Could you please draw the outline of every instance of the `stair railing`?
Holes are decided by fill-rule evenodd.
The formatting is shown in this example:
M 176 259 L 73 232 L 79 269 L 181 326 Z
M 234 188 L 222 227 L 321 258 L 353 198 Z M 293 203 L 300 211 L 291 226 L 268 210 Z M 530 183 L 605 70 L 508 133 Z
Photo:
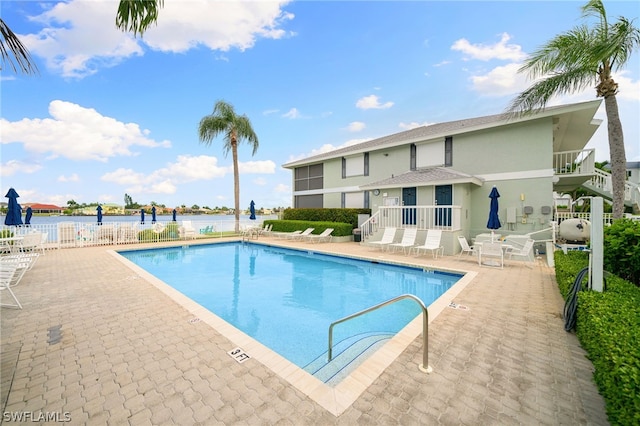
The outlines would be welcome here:
M 336 325 L 378 309 L 404 299 L 410 299 L 418 303 L 422 311 L 423 323 L 423 362 L 419 366 L 420 370 L 426 373 L 431 373 L 432 369 L 428 364 L 428 311 L 421 299 L 414 295 L 410 294 L 404 294 L 363 310 L 340 319 L 330 324 L 328 335 L 328 361 L 332 361 L 333 333 L 333 327 Z

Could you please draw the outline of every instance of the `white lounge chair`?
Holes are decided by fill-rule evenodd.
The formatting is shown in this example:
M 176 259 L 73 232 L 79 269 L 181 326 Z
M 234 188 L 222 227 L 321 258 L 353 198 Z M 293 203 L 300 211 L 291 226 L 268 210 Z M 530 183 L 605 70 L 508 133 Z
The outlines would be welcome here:
M 442 231 L 435 229 L 428 229 L 426 239 L 424 245 L 419 246 L 415 246 L 412 248 L 416 251 L 416 255 L 420 255 L 420 250 L 428 251 L 432 252 L 434 258 L 437 258 L 438 251 L 444 256 L 444 248 L 441 244 L 441 239 Z
M 319 243 L 322 242 L 330 242 L 332 238 L 332 235 L 331 235 L 334 230 L 333 228 L 327 228 L 320 234 L 315 235 L 313 234 L 307 235 L 304 239 L 309 242 Z
M 0 303 L 0 306 L 6 307 L 10 307 L 22 309 L 22 306 L 14 293 L 11 288 L 12 282 L 18 269 L 17 265 L 9 263 L 2 263 L 0 266 L 0 291 L 7 291 L 15 303 L 14 304 L 6 303 Z
M 302 232 L 298 234 L 290 235 L 286 237 L 287 239 L 296 240 L 301 240 L 312 233 L 315 228 L 307 228 Z
M 473 255 L 477 256 L 478 252 L 478 250 L 474 247 L 476 246 L 470 246 L 465 236 L 458 236 L 458 240 L 461 247 L 461 251 L 459 255 L 460 258 L 463 254 Z
M 376 241 L 372 241 L 367 244 L 374 246 L 379 246 L 382 250 L 390 244 L 392 244 L 394 240 L 396 232 L 396 227 L 387 227 L 384 231 L 382 236 L 380 240 Z
M 273 235 L 281 239 L 285 239 L 291 236 L 298 235 L 302 234 L 302 230 L 295 230 L 297 231 L 289 232 L 272 232 L 272 236 Z
M 18 245 L 19 251 L 24 252 L 34 252 L 37 250 L 42 250 L 42 233 L 38 232 L 34 232 L 30 233 L 24 234 L 23 239 L 19 240 Z
M 406 255 L 407 253 L 407 248 L 410 252 L 411 248 L 417 243 L 415 243 L 417 235 L 417 228 L 405 228 L 403 233 L 402 240 L 398 243 L 393 243 L 388 245 L 389 250 L 393 249 L 396 250 L 401 248 Z

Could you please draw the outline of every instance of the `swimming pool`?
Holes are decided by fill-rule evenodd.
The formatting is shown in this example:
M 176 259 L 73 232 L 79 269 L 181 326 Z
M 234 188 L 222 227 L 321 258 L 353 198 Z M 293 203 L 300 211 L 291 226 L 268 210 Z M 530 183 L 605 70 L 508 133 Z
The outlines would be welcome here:
M 326 362 L 328 328 L 331 323 L 339 319 L 402 294 L 412 294 L 418 297 L 428 306 L 461 278 L 461 274 L 427 271 L 420 268 L 393 265 L 253 243 L 231 242 L 145 250 L 123 251 L 119 254 L 209 310 L 227 322 L 312 374 L 316 374 Z M 334 330 L 334 355 L 353 351 L 361 353 L 387 340 L 405 326 L 421 312 L 419 306 L 411 300 L 403 300 L 338 326 Z

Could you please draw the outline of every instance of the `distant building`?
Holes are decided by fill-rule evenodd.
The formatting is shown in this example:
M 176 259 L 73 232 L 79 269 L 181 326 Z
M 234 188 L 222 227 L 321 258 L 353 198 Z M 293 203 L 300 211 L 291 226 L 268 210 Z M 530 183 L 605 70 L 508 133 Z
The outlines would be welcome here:
M 31 207 L 33 214 L 62 214 L 63 208 L 52 204 L 30 203 L 25 203 L 21 205 L 23 210 L 24 212 L 29 207 Z

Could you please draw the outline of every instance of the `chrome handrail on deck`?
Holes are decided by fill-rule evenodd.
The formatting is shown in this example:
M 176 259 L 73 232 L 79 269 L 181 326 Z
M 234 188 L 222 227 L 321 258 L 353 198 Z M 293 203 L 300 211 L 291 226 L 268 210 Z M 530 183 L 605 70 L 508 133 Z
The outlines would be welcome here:
M 405 294 L 394 298 L 345 317 L 330 324 L 328 338 L 328 361 L 332 361 L 333 326 L 362 315 L 377 309 L 396 302 L 403 299 L 411 299 L 417 302 L 421 306 L 423 317 L 423 363 L 419 367 L 420 370 L 427 373 L 431 373 L 432 369 L 428 364 L 428 311 L 421 299 L 411 294 Z

